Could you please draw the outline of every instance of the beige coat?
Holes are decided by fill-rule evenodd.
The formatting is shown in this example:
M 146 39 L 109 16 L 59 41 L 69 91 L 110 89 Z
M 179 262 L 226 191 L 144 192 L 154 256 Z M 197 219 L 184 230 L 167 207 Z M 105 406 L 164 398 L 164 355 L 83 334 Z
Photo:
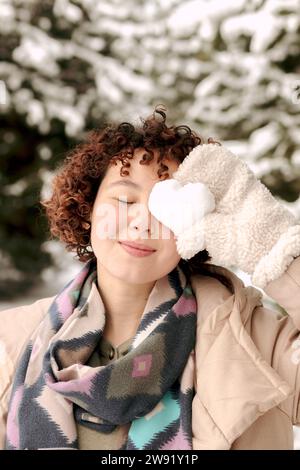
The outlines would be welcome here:
M 253 286 L 246 286 L 232 271 L 213 265 L 206 265 L 212 274 L 220 272 L 231 280 L 233 292 L 214 277 L 202 274 L 192 277 L 192 286 L 197 298 L 198 310 L 195 383 L 196 391 L 192 407 L 193 449 L 293 449 L 293 425 L 300 425 L 299 391 L 300 385 L 300 335 L 300 285 L 300 256 L 290 264 L 284 274 L 265 288 L 265 292 L 283 307 L 289 315 L 281 317 L 278 313 L 263 306 L 261 292 Z M 39 299 L 30 305 L 8 309 L 0 312 L 0 449 L 3 449 L 9 396 L 18 358 L 24 345 L 45 314 L 54 297 Z

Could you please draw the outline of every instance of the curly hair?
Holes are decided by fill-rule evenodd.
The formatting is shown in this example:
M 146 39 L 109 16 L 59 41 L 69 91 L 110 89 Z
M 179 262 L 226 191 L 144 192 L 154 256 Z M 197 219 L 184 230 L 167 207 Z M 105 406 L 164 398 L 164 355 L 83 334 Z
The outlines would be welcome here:
M 67 251 L 76 251 L 78 260 L 84 262 L 95 257 L 91 244 L 91 223 L 89 218 L 101 182 L 105 175 L 109 165 L 121 162 L 120 176 L 125 176 L 129 174 L 130 161 L 133 157 L 134 149 L 142 147 L 146 151 L 139 162 L 142 166 L 148 164 L 154 159 L 154 150 L 159 151 L 158 160 L 159 165 L 158 174 L 160 179 L 168 179 L 166 160 L 171 159 L 181 163 L 194 147 L 203 143 L 202 138 L 193 131 L 186 125 L 173 126 L 167 127 L 166 122 L 166 109 L 164 105 L 157 105 L 151 115 L 147 119 L 140 118 L 143 125 L 135 126 L 129 122 L 113 123 L 105 123 L 100 127 L 89 132 L 84 140 L 68 152 L 63 162 L 57 167 L 57 171 L 52 182 L 52 195 L 49 200 L 39 201 L 45 209 L 50 228 L 50 234 L 66 244 Z M 207 250 L 203 250 L 189 260 L 180 259 L 181 266 L 187 274 L 198 272 L 203 263 L 211 259 Z M 207 143 L 220 143 L 209 137 Z

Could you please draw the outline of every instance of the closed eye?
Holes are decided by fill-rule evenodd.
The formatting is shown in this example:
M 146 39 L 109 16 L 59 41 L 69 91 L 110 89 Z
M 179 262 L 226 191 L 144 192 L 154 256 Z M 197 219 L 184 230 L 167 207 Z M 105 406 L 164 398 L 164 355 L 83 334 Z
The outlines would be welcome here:
M 135 202 L 132 202 L 124 200 L 116 199 L 117 201 L 123 203 L 128 204 L 132 204 Z

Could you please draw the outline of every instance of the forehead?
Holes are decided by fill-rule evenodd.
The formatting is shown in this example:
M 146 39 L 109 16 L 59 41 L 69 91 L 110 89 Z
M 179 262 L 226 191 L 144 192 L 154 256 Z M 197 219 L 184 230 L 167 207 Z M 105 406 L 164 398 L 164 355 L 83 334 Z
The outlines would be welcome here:
M 124 188 L 126 186 L 138 189 L 138 187 L 133 184 L 126 184 L 125 181 L 139 184 L 143 187 L 149 183 L 150 184 L 160 180 L 157 172 L 161 165 L 157 162 L 158 152 L 154 150 L 154 157 L 151 162 L 143 165 L 139 163 L 146 151 L 143 149 L 135 149 L 133 158 L 129 160 L 130 162 L 130 167 L 125 168 L 130 174 L 126 176 L 121 176 L 120 171 L 122 167 L 122 162 L 117 160 L 117 164 L 109 165 L 105 177 L 102 182 L 107 186 L 117 182 L 124 181 L 122 185 Z M 180 163 L 171 159 L 163 159 L 163 164 L 169 168 L 164 173 L 168 173 L 170 178 L 177 169 Z

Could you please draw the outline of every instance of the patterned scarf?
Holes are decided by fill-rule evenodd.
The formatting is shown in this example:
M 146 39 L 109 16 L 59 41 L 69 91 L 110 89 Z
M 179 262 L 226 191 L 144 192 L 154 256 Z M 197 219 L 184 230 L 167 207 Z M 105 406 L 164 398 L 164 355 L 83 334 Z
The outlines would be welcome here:
M 45 316 L 32 335 L 19 361 L 14 379 L 9 406 L 5 449 L 78 449 L 76 422 L 84 411 L 96 417 L 90 427 L 109 434 L 118 425 L 130 423 L 126 444 L 121 449 L 152 449 L 157 450 L 180 449 L 187 450 L 192 449 L 191 415 L 194 392 L 194 351 L 196 332 L 197 304 L 190 284 L 182 269 L 177 265 L 172 272 L 157 280 L 149 296 L 135 336 L 127 354 L 106 366 L 92 367 L 85 364 L 101 339 L 105 323 L 105 311 L 97 285 L 97 263 L 94 257 L 83 268 L 63 289 L 54 299 Z

